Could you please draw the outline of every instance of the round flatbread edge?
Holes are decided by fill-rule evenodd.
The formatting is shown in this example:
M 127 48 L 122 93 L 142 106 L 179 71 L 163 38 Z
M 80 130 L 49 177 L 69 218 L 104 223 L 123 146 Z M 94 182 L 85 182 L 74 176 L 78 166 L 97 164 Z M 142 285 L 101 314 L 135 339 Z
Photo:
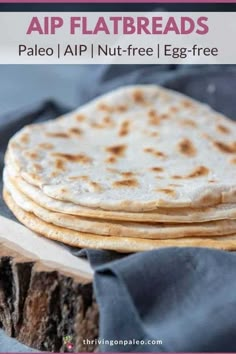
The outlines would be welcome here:
M 3 192 L 3 197 L 9 208 L 20 222 L 35 232 L 50 239 L 54 240 L 76 247 L 112 250 L 120 252 L 136 252 L 168 247 L 202 247 L 219 249 L 224 250 L 236 250 L 236 235 L 216 238 L 190 238 L 166 240 L 156 240 L 114 237 L 107 237 L 73 231 L 50 224 L 43 221 L 32 214 L 24 211 L 15 204 L 10 194 L 4 189 Z

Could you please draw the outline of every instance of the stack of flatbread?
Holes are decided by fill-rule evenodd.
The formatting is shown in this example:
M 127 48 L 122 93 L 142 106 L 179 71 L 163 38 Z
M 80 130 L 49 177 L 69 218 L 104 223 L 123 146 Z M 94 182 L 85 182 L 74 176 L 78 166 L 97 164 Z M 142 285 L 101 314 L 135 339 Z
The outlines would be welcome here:
M 27 126 L 20 131 L 10 140 L 5 159 L 4 182 L 4 198 L 8 206 L 19 220 L 28 227 L 43 236 L 75 246 L 115 250 L 125 252 L 132 252 L 172 246 L 196 246 L 232 250 L 236 248 L 236 124 L 210 108 L 178 93 L 155 86 L 144 85 L 121 88 L 97 99 L 71 113 L 52 121 Z

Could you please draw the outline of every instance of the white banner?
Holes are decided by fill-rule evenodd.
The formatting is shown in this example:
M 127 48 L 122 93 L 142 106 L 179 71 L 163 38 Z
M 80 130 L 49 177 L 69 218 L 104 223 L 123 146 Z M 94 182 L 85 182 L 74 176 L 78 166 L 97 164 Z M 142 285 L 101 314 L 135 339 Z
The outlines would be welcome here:
M 119 64 L 236 64 L 236 13 L 214 13 L 201 12 L 188 13 L 170 12 L 133 13 L 109 12 L 103 13 L 95 12 L 91 13 L 81 12 L 62 13 L 42 12 L 35 13 L 5 12 L 0 14 L 0 64 L 102 64 L 106 63 Z

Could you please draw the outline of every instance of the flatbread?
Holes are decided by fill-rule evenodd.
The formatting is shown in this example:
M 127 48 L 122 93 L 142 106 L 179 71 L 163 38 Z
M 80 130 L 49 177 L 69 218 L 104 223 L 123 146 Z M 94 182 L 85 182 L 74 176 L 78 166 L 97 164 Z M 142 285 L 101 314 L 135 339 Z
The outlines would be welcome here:
M 77 247 L 99 249 L 113 250 L 121 252 L 136 252 L 168 247 L 201 247 L 214 248 L 224 250 L 236 250 L 236 235 L 234 235 L 216 238 L 188 238 L 165 240 L 155 240 L 136 238 L 99 236 L 94 234 L 84 233 L 63 228 L 47 223 L 38 218 L 33 214 L 25 211 L 17 206 L 8 192 L 4 189 L 3 193 L 3 197 L 9 208 L 20 222 L 32 230 L 48 238 L 68 244 Z
M 214 236 L 219 236 L 232 234 L 236 234 L 236 220 L 228 220 L 214 221 L 205 223 L 187 224 L 176 224 L 156 223 L 151 224 L 124 222 L 119 222 L 80 217 L 76 216 L 63 214 L 50 211 L 41 207 L 17 189 L 11 179 L 4 176 L 4 185 L 6 189 L 11 195 L 16 205 L 25 211 L 32 213 L 39 218 L 48 223 L 73 230 L 107 236 L 144 238 L 149 239 L 161 239 L 189 237 Z
M 139 213 L 112 211 L 88 208 L 68 202 L 60 201 L 49 197 L 45 194 L 37 187 L 26 182 L 23 178 L 19 177 L 11 164 L 10 158 L 8 159 L 6 169 L 8 174 L 15 185 L 21 192 L 33 200 L 37 201 L 38 205 L 46 209 L 60 213 L 69 214 L 84 217 L 110 220 L 138 222 L 142 223 L 149 222 L 187 223 L 197 222 L 205 222 L 215 220 L 224 220 L 236 219 L 236 204 L 220 204 L 215 207 L 203 208 L 199 209 L 193 208 L 180 208 L 176 209 L 170 208 L 159 208 L 153 212 L 145 212 Z
M 186 207 L 197 208 L 216 205 L 223 203 L 236 203 L 236 124 L 210 108 L 178 93 L 155 86 L 141 86 L 124 87 L 99 98 L 65 116 L 55 120 L 25 127 L 10 140 L 8 152 L 17 167 L 18 174 L 29 183 L 39 187 L 47 196 L 91 208 L 128 212 L 141 212 L 154 210 L 160 207 Z

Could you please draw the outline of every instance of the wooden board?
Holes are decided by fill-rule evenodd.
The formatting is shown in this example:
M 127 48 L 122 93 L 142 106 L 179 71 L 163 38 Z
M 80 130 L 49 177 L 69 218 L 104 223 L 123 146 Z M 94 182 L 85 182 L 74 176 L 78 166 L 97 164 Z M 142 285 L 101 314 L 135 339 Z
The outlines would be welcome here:
M 17 223 L 0 216 L 0 321 L 7 334 L 16 338 L 23 343 L 39 350 L 54 351 L 94 351 L 97 347 L 91 342 L 98 337 L 98 309 L 93 294 L 92 282 L 93 272 L 87 261 L 74 256 L 65 248 L 54 242 L 39 236 Z M 68 349 L 68 342 L 72 343 L 72 349 Z

